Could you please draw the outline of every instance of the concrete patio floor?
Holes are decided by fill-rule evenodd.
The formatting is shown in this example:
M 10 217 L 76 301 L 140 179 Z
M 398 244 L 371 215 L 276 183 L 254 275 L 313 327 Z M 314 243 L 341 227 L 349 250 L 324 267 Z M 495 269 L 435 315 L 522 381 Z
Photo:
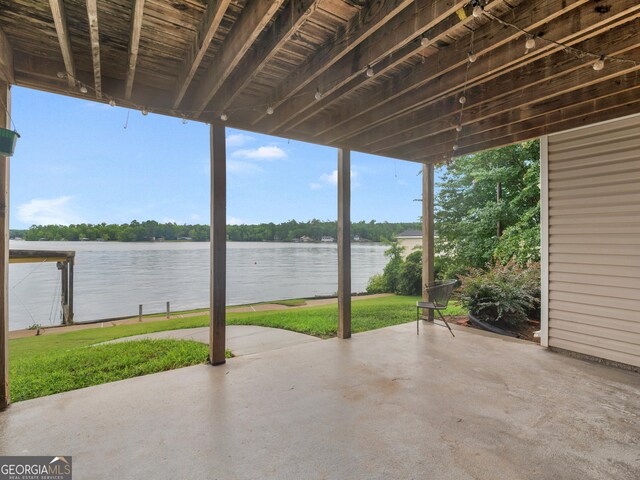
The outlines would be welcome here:
M 0 415 L 0 455 L 73 455 L 74 479 L 438 479 L 636 479 L 640 477 L 640 375 L 551 353 L 535 345 L 458 329 L 454 339 L 445 329 L 426 324 L 417 337 L 412 323 L 359 334 L 347 341 L 332 339 L 232 359 L 219 368 L 201 365 L 17 403 Z

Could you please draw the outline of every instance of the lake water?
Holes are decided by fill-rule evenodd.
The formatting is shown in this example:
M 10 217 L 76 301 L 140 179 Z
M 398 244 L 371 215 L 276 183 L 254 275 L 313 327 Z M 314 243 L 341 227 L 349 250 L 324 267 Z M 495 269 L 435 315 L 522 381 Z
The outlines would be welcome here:
M 75 321 L 79 322 L 107 318 L 137 315 L 139 304 L 143 304 L 145 313 L 165 311 L 165 302 L 170 301 L 172 310 L 184 310 L 209 306 L 209 243 L 35 242 L 11 241 L 10 248 L 41 250 L 76 250 L 74 293 Z M 227 304 L 234 305 L 270 300 L 334 294 L 337 290 L 337 244 L 324 244 L 229 242 L 227 250 Z M 60 275 L 55 263 L 11 264 L 9 272 L 10 330 L 26 328 L 35 323 L 42 325 L 60 324 L 61 320 L 60 295 Z M 364 291 L 370 275 L 382 272 L 387 260 L 383 254 L 386 247 L 378 244 L 353 244 L 352 249 L 352 292 Z

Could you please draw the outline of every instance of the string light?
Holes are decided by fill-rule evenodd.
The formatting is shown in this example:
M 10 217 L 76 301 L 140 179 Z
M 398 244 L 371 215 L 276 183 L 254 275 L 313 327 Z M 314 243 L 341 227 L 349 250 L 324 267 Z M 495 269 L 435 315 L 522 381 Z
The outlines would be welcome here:
M 629 63 L 637 67 L 640 63 L 634 60 L 612 56 L 598 54 L 573 47 L 567 44 L 544 37 L 540 37 L 531 32 L 498 17 L 484 8 L 485 0 L 470 0 L 473 7 L 472 14 L 474 18 L 486 18 L 518 31 L 525 35 L 525 48 L 527 53 L 536 47 L 536 40 L 540 39 L 544 42 L 558 47 L 580 59 L 586 58 L 596 72 L 604 69 L 606 61 L 625 63 Z M 471 47 L 468 52 L 467 74 L 462 90 L 462 94 L 458 99 L 461 106 L 460 113 L 455 126 L 455 130 L 458 134 L 462 131 L 462 115 L 467 99 L 466 95 L 468 84 L 469 65 L 477 61 L 478 57 L 473 48 L 473 38 L 474 30 L 471 30 Z M 68 72 L 61 71 L 56 74 L 59 79 L 72 79 L 81 93 L 87 94 L 90 90 L 97 93 L 94 88 L 81 82 Z M 187 115 L 195 117 L 202 114 L 216 114 L 212 111 L 190 111 L 183 110 L 170 112 L 176 115 L 183 115 L 183 123 L 187 123 L 186 119 Z M 129 107 L 136 109 L 140 109 L 143 115 L 148 115 L 149 111 L 147 107 L 124 101 Z M 370 78 L 374 77 L 376 73 L 371 65 L 367 65 L 364 71 L 366 77 Z M 420 37 L 420 47 L 428 47 L 431 43 L 428 37 L 424 35 Z M 105 95 L 110 106 L 115 107 L 117 102 L 112 96 Z M 323 94 L 318 87 L 314 95 L 316 101 L 323 99 Z M 266 115 L 273 115 L 274 107 L 270 105 L 266 108 Z M 219 116 L 221 121 L 227 121 L 229 115 L 225 112 Z M 256 110 L 256 107 L 244 106 L 234 110 L 247 109 Z M 425 57 L 421 54 L 421 62 L 425 64 Z M 325 87 L 331 90 L 333 84 Z M 456 147 L 458 144 L 458 135 L 456 139 Z M 299 95 L 309 95 L 306 92 Z M 336 84 L 341 83 L 337 79 Z
M 472 14 L 474 18 L 478 18 L 482 17 L 484 11 L 483 7 L 480 2 L 480 0 L 474 0 L 472 3 L 474 6 L 472 13 Z
M 600 71 L 604 69 L 605 63 L 605 57 L 603 54 L 602 56 L 594 62 L 592 66 L 595 71 Z
M 456 144 L 454 144 L 452 148 L 454 150 L 452 151 L 457 151 L 458 149 L 458 145 Z
M 536 43 L 535 39 L 533 35 L 528 35 L 525 42 L 525 51 L 527 52 L 535 48 L 536 47 Z

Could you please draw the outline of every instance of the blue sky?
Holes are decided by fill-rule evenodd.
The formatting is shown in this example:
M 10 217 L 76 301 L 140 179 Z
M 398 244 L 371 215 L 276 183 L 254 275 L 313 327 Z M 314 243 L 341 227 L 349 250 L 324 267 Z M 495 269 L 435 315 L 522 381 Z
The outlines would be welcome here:
M 21 136 L 11 161 L 11 228 L 27 228 L 33 224 L 118 223 L 149 219 L 181 223 L 209 223 L 209 132 L 208 125 L 151 114 L 144 116 L 139 112 L 22 88 L 13 87 L 12 117 Z M 227 129 L 228 187 L 227 214 L 229 223 L 281 222 L 291 219 L 303 221 L 315 218 L 327 220 L 336 218 L 336 150 L 286 139 Z M 352 157 L 352 220 L 417 221 L 421 210 L 420 202 L 413 201 L 421 195 L 420 165 L 413 163 L 354 153 Z

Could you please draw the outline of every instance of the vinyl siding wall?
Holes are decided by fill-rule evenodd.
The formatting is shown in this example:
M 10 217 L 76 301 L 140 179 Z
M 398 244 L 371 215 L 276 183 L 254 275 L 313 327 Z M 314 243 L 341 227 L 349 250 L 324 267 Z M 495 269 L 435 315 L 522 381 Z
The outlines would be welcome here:
M 551 346 L 640 367 L 640 116 L 628 118 L 549 136 L 547 161 L 548 185 L 548 306 L 548 342 Z

